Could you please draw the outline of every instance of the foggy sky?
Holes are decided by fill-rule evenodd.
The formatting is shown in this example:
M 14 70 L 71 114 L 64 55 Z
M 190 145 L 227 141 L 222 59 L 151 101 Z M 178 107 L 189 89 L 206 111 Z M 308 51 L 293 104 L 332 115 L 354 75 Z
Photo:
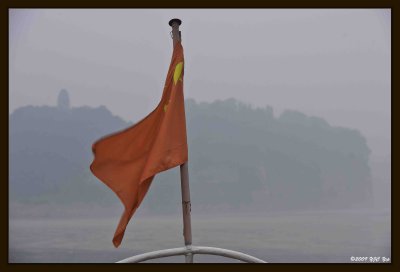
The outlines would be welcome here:
M 10 9 L 9 20 L 9 68 L 10 74 L 9 105 L 10 114 L 15 108 L 25 105 L 55 105 L 60 89 L 65 88 L 69 92 L 72 106 L 88 105 L 93 106 L 106 105 L 113 113 L 133 122 L 145 116 L 158 104 L 171 56 L 172 44 L 168 22 L 171 18 L 178 17 L 184 22 L 181 27 L 185 56 L 185 97 L 203 101 L 210 101 L 232 97 L 255 106 L 273 106 L 276 117 L 285 109 L 293 109 L 324 118 L 332 125 L 359 129 L 367 139 L 373 157 L 381 159 L 390 157 L 390 137 L 391 99 L 390 90 L 391 12 L 387 9 L 202 9 L 195 10 L 171 9 Z

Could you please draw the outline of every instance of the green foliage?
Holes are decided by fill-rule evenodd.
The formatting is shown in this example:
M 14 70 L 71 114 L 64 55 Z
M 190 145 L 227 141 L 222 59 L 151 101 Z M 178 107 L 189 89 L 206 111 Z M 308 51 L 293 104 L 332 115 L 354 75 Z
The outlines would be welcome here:
M 286 111 L 278 117 L 274 116 L 272 107 L 255 108 L 232 99 L 210 103 L 197 103 L 189 98 L 186 102 L 186 111 L 189 151 L 189 169 L 192 203 L 198 209 L 222 208 L 235 210 L 253 205 L 266 209 L 277 210 L 298 209 L 343 208 L 369 203 L 371 199 L 371 182 L 368 160 L 370 151 L 363 136 L 356 130 L 330 126 L 323 118 L 309 117 L 297 111 Z M 120 201 L 112 191 L 90 173 L 89 168 L 92 159 L 91 145 L 99 137 L 131 125 L 110 113 L 105 107 L 93 108 L 85 107 L 62 110 L 51 107 L 28 107 L 17 109 L 10 117 L 10 199 L 34 203 L 66 204 L 79 202 L 109 204 Z M 157 175 L 142 205 L 143 209 L 161 213 L 181 211 L 179 167 Z

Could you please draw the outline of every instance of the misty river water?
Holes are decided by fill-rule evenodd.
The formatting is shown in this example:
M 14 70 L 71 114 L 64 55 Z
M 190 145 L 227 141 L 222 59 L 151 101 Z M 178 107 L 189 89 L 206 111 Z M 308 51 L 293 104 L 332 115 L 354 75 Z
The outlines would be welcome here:
M 224 248 L 243 252 L 272 263 L 344 263 L 351 262 L 351 257 L 368 257 L 367 262 L 373 257 L 391 258 L 391 225 L 389 212 L 350 211 L 346 212 L 300 212 L 261 214 L 221 214 L 221 216 L 192 214 L 193 244 L 200 246 L 210 246 Z M 119 218 L 85 217 L 54 218 L 50 217 L 18 217 L 9 219 L 9 262 L 14 263 L 111 263 L 138 254 L 150 251 L 183 246 L 182 225 L 181 214 L 165 216 L 147 216 L 139 215 L 130 222 L 121 246 L 117 250 L 113 246 L 111 240 Z M 202 255 L 194 255 L 195 262 L 240 262 L 235 260 L 216 256 Z M 147 262 L 184 262 L 184 256 L 177 256 Z

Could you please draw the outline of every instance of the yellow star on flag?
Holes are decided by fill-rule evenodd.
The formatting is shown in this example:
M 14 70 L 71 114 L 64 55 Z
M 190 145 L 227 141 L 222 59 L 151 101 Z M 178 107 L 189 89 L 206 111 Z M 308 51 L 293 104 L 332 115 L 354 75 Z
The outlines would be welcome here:
M 180 80 L 182 81 L 182 74 L 183 66 L 183 62 L 179 62 L 175 67 L 173 79 L 174 79 L 174 83 L 176 86 L 177 81 Z

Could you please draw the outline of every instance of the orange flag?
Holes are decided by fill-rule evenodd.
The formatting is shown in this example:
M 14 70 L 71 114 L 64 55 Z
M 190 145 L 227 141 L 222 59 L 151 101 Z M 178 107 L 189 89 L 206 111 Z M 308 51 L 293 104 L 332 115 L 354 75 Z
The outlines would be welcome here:
M 178 41 L 174 48 L 171 62 L 167 76 L 161 100 L 157 107 L 146 117 L 134 125 L 122 131 L 103 137 L 92 145 L 94 159 L 90 167 L 93 174 L 115 192 L 123 204 L 125 209 L 114 235 L 113 240 L 114 247 L 118 247 L 121 243 L 127 224 L 144 198 L 154 177 L 158 173 L 182 164 L 188 160 L 188 153 L 185 118 L 183 87 L 184 61 L 182 44 Z

